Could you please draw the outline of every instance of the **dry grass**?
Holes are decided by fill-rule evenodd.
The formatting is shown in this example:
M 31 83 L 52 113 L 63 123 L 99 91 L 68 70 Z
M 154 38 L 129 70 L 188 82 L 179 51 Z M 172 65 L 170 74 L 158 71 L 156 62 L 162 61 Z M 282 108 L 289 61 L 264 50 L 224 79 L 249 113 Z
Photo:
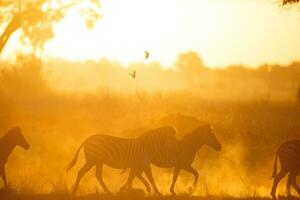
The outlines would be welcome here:
M 258 197 L 250 198 L 223 197 L 212 196 L 204 197 L 184 195 L 172 196 L 149 196 L 145 195 L 142 191 L 138 190 L 126 193 L 118 194 L 115 195 L 99 194 L 96 193 L 87 195 L 80 196 L 76 196 L 66 193 L 60 194 L 62 193 L 39 194 L 20 194 L 13 191 L 8 191 L 0 190 L 0 199 L 11 200 L 248 200 L 252 199 L 257 200 L 267 200 L 271 198 L 262 198 Z M 282 200 L 291 200 L 297 198 L 279 198 Z
M 31 148 L 27 153 L 16 147 L 7 164 L 8 179 L 11 185 L 17 192 L 1 192 L 0 199 L 77 199 L 110 198 L 104 195 L 97 195 L 74 197 L 68 194 L 73 183 L 78 169 L 82 164 L 83 158 L 82 154 L 75 169 L 66 174 L 65 170 L 66 166 L 83 140 L 90 135 L 101 133 L 129 138 L 138 136 L 145 130 L 164 125 L 173 125 L 178 129 L 178 139 L 201 123 L 210 123 L 214 125 L 216 134 L 223 145 L 222 153 L 217 153 L 208 148 L 201 149 L 194 163 L 194 167 L 200 172 L 200 182 L 196 195 L 204 196 L 209 194 L 222 197 L 231 196 L 240 197 L 269 196 L 269 192 L 272 182 L 270 178 L 272 172 L 273 156 L 279 144 L 288 138 L 299 138 L 300 126 L 300 121 L 295 108 L 295 103 L 290 99 L 295 93 L 295 80 L 288 82 L 289 72 L 279 85 L 277 77 L 264 84 L 270 84 L 278 96 L 288 93 L 289 100 L 263 98 L 258 94 L 257 98 L 245 100 L 237 99 L 225 99 L 226 93 L 217 93 L 223 90 L 234 93 L 239 94 L 245 90 L 245 85 L 238 87 L 239 79 L 233 79 L 229 81 L 233 87 L 224 88 L 223 82 L 218 86 L 214 83 L 205 89 L 194 88 L 193 92 L 186 90 L 170 90 L 166 91 L 136 90 L 132 93 L 118 92 L 114 90 L 102 89 L 92 94 L 73 94 L 61 92 L 51 89 L 40 68 L 29 63 L 13 70 L 4 70 L 0 77 L 0 132 L 4 133 L 10 127 L 20 125 L 25 135 L 30 142 Z M 119 175 L 121 171 L 105 168 L 103 172 L 105 180 L 113 192 L 118 191 L 121 184 L 125 182 L 127 177 Z M 154 174 L 158 187 L 164 194 L 168 194 L 168 190 L 172 177 L 172 170 L 154 168 Z M 99 185 L 95 179 L 93 171 L 82 179 L 79 191 L 80 195 L 86 195 L 95 193 L 95 185 Z M 177 193 L 186 193 L 192 181 L 192 176 L 183 172 L 176 186 Z M 206 73 L 215 73 L 222 77 L 227 77 L 235 73 L 246 73 L 255 74 L 251 71 L 239 72 L 227 70 Z M 207 99 L 203 97 L 202 91 L 214 91 Z M 143 199 L 143 195 L 132 196 L 128 194 L 131 199 Z M 177 198 L 193 199 L 198 197 L 182 196 Z M 283 193 L 284 184 L 279 188 L 279 193 Z M 123 193 L 120 198 L 128 198 Z M 274 71 L 274 75 L 283 73 Z M 260 73 L 266 74 L 270 76 L 268 71 Z M 134 185 L 138 188 L 144 188 L 139 185 Z M 203 81 L 207 75 L 203 75 Z

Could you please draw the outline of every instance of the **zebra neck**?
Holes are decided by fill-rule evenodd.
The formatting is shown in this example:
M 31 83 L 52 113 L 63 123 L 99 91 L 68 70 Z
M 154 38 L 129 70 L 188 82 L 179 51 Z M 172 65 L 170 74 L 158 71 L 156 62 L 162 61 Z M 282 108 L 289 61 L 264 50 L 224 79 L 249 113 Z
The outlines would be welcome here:
M 12 152 L 16 145 L 15 142 L 13 142 L 12 138 L 5 136 L 0 139 L 0 151 L 1 155 L 0 156 L 1 156 L 0 160 L 1 158 L 0 163 L 2 160 L 6 161 L 6 160 L 11 152 Z
M 203 145 L 203 143 L 198 142 L 200 141 L 194 140 L 188 140 L 190 141 L 186 141 L 184 144 L 183 150 L 184 149 L 185 149 L 190 153 L 194 155 L 195 154 L 196 154 Z

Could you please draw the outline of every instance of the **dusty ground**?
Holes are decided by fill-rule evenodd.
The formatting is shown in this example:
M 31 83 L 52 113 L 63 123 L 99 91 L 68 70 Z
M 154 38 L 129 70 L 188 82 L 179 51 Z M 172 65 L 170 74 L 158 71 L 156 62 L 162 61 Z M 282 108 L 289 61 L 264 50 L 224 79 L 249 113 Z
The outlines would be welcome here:
M 214 196 L 206 197 L 202 197 L 186 195 L 170 196 L 160 196 L 162 197 L 154 196 L 146 196 L 143 192 L 139 191 L 135 191 L 130 193 L 125 193 L 113 195 L 114 196 L 103 194 L 97 194 L 97 193 L 85 195 L 80 195 L 74 196 L 70 194 L 66 193 L 58 193 L 42 194 L 18 193 L 12 190 L 8 191 L 2 190 L 0 192 L 0 199 L 3 200 L 174 200 L 172 199 L 179 200 L 238 200 L 248 200 L 252 199 L 263 200 L 267 200 L 271 198 L 250 197 L 248 198 L 222 197 L 218 197 Z M 279 197 L 280 200 L 285 200 L 296 199 L 298 198 L 289 198 Z

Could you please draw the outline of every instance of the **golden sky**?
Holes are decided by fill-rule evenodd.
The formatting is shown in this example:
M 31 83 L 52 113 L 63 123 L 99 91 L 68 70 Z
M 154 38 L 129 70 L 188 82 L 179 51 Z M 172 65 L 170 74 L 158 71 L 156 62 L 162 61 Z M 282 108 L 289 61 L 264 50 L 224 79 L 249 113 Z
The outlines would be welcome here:
M 46 44 L 44 57 L 61 57 L 72 60 L 100 59 L 104 57 L 116 60 L 125 64 L 142 61 L 144 50 L 150 50 L 152 60 L 157 60 L 168 66 L 174 63 L 179 52 L 194 50 L 200 54 L 207 65 L 223 67 L 230 64 L 243 64 L 253 66 L 265 63 L 275 63 L 286 64 L 296 60 L 300 60 L 300 10 L 280 7 L 276 0 L 121 0 L 102 0 L 102 11 L 103 17 L 97 24 L 95 29 L 88 31 L 84 28 L 84 23 L 76 13 L 69 13 L 65 20 L 55 27 L 56 38 Z M 7 55 L 14 47 L 14 42 L 10 42 Z

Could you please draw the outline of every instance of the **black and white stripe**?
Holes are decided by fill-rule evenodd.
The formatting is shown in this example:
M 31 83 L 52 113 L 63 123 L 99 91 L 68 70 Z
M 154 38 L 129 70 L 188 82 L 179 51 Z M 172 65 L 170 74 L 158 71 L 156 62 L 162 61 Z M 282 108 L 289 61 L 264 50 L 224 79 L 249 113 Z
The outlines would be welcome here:
M 169 168 L 173 167 L 175 168 L 173 176 L 173 181 L 170 190 L 175 195 L 174 187 L 178 177 L 181 170 L 182 169 L 193 174 L 195 178 L 194 181 L 194 189 L 196 188 L 198 177 L 198 173 L 191 165 L 193 162 L 196 154 L 202 145 L 207 145 L 218 151 L 222 150 L 221 149 L 221 145 L 218 141 L 216 137 L 212 132 L 212 127 L 208 124 L 206 125 L 200 126 L 187 135 L 181 140 L 169 140 L 168 145 L 162 146 L 156 151 L 151 151 L 152 155 L 151 154 L 152 159 L 151 162 L 155 165 L 159 167 L 165 168 Z M 131 180 L 127 181 L 127 187 L 131 188 L 132 181 L 132 177 Z M 129 179 L 134 175 L 129 174 Z
M 150 166 L 152 158 L 152 155 L 156 155 L 156 158 L 160 160 L 165 157 L 164 152 L 161 150 L 163 146 L 168 146 L 168 141 L 175 141 L 175 128 L 167 126 L 169 127 L 163 127 L 149 131 L 137 138 L 133 139 L 127 139 L 106 135 L 94 135 L 87 138 L 79 148 L 74 158 L 67 169 L 71 169 L 75 165 L 80 150 L 83 146 L 85 157 L 85 165 L 79 170 L 75 184 L 72 192 L 75 193 L 79 185 L 82 176 L 94 166 L 96 166 L 96 176 L 103 188 L 105 192 L 110 193 L 102 178 L 102 166 L 105 164 L 113 168 L 122 169 L 127 168 L 131 168 L 134 175 L 142 179 L 145 185 L 148 183 L 140 176 L 143 171 L 152 185 L 156 193 L 159 193 L 153 179 Z M 150 190 L 148 185 L 148 190 Z

